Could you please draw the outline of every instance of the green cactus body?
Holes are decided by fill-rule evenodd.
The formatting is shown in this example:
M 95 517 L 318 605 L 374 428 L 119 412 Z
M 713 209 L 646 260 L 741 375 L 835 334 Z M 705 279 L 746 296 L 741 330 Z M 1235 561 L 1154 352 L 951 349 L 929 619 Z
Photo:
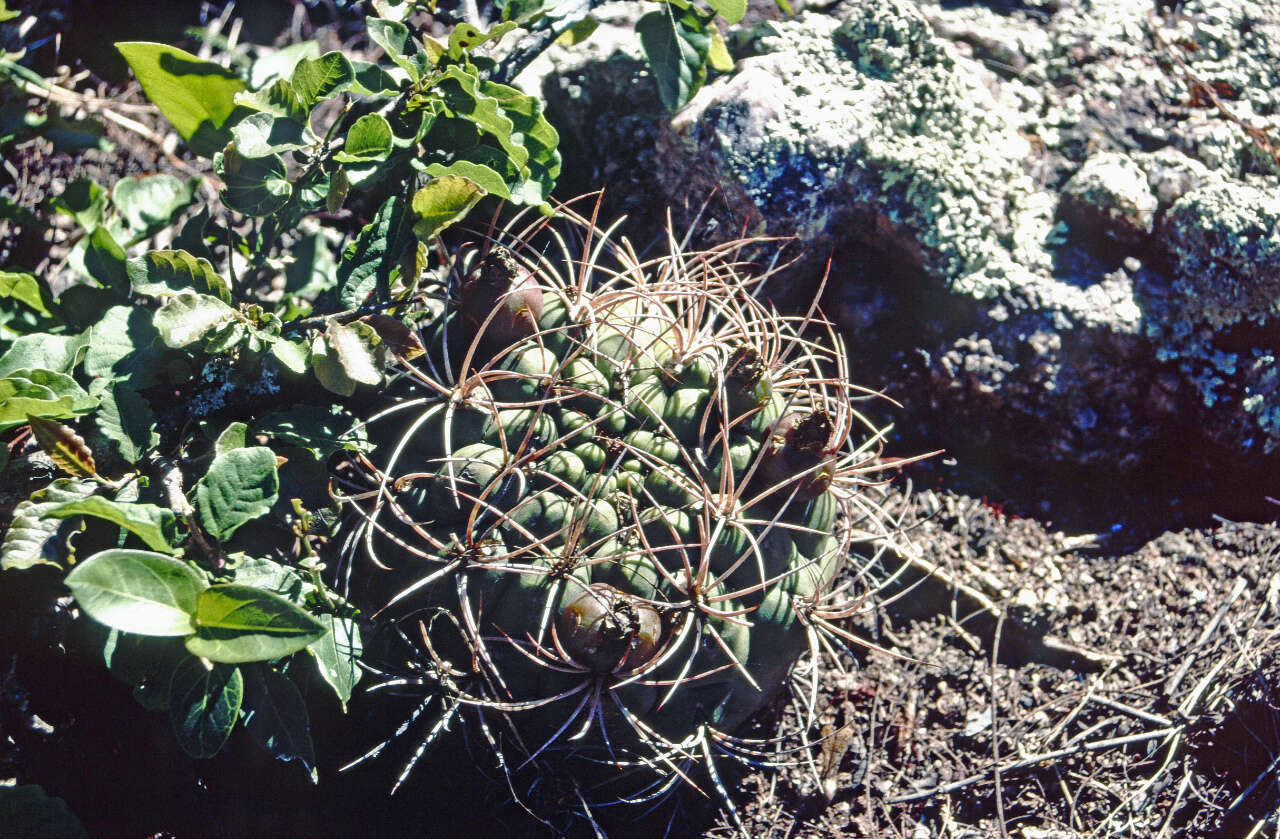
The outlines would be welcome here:
M 403 636 L 423 638 L 442 697 L 483 714 L 489 707 L 544 759 L 629 753 L 637 775 L 663 774 L 663 760 L 644 759 L 711 729 L 729 732 L 777 696 L 793 664 L 841 612 L 832 589 L 854 546 L 891 537 L 890 527 L 854 525 L 854 496 L 871 490 L 861 478 L 873 456 L 853 435 L 861 416 L 834 377 L 844 368 L 840 346 L 812 350 L 831 333 L 822 325 L 779 317 L 754 299 L 724 250 L 692 260 L 681 254 L 638 265 L 629 247 L 608 241 L 568 271 L 517 241 L 485 253 L 463 250 L 452 273 L 452 303 L 426 334 L 441 336 L 406 381 L 425 381 L 417 421 L 398 420 L 382 443 L 383 460 L 368 477 L 379 490 L 352 499 L 376 557 L 399 591 L 385 618 L 409 622 Z

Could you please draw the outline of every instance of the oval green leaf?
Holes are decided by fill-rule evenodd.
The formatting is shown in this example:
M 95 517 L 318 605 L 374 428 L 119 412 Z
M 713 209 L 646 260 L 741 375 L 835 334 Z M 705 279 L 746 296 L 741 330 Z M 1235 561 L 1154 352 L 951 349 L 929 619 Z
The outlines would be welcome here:
M 486 193 L 485 189 L 473 181 L 458 175 L 445 175 L 431 181 L 416 192 L 411 203 L 411 208 L 417 217 L 414 226 L 414 232 L 421 240 L 429 242 L 437 233 L 463 218 L 469 211 Z
M 269 447 L 256 446 L 227 451 L 214 458 L 208 471 L 196 486 L 196 506 L 202 525 L 209 534 L 220 540 L 230 537 L 240 526 L 266 513 L 275 504 L 279 486 L 275 455 Z
M 196 612 L 197 634 L 186 639 L 185 644 L 189 652 L 218 662 L 237 663 L 275 659 L 297 652 L 323 637 L 329 627 L 288 600 L 271 592 L 240 584 L 223 584 L 210 587 L 200 594 Z
M 225 742 L 238 716 L 243 698 L 243 678 L 238 667 L 211 664 L 194 657 L 187 657 L 175 668 L 170 686 L 169 706 L 171 722 L 179 744 L 187 754 L 197 758 L 206 758 L 215 756 Z
M 175 636 L 188 635 L 195 631 L 194 618 L 200 593 L 206 584 L 196 571 L 173 557 L 147 551 L 114 549 L 100 552 L 75 567 L 64 580 L 80 606 L 89 616 L 106 625 L 123 631 L 152 636 Z
M 259 217 L 269 215 L 282 207 L 290 198 L 293 187 L 288 178 L 286 167 L 282 157 L 274 154 L 262 157 L 245 157 L 233 147 L 229 147 L 218 157 L 216 168 L 226 184 L 222 197 L 227 206 L 246 215 Z
M 386 119 L 378 114 L 366 114 L 355 121 L 348 132 L 345 139 L 343 149 L 334 155 L 334 159 L 343 163 L 371 162 L 385 159 L 392 149 L 392 134 L 390 126 Z
M 229 136 L 221 130 L 235 109 L 234 96 L 245 89 L 245 85 L 234 73 L 219 65 L 172 46 L 147 42 L 123 42 L 115 45 L 133 70 L 146 95 L 197 153 L 209 157 L 227 143 Z
M 44 515 L 59 519 L 80 515 L 86 515 L 107 520 L 136 535 L 150 548 L 157 551 L 169 551 L 177 540 L 176 518 L 170 510 L 148 503 L 130 503 L 115 501 L 95 495 L 83 499 L 62 504 L 47 511 Z

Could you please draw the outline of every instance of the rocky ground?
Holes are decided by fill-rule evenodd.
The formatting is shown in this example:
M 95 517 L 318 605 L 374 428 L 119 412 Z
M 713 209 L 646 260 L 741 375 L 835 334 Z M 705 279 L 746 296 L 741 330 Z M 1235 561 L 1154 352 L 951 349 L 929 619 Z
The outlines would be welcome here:
M 870 410 L 894 427 L 889 454 L 942 453 L 897 475 L 889 510 L 904 522 L 905 542 L 875 570 L 886 585 L 853 626 L 872 645 L 841 665 L 825 655 L 797 678 L 797 700 L 779 714 L 785 730 L 814 744 L 767 760 L 781 766 L 730 778 L 737 814 L 710 812 L 688 793 L 675 815 L 613 826 L 615 835 L 834 837 L 1266 836 L 1277 832 L 1280 696 L 1280 389 L 1275 301 L 1280 282 L 1280 4 L 1206 0 L 1034 0 L 981 4 L 861 0 L 806 8 L 793 20 L 759 4 L 729 42 L 739 63 L 673 118 L 663 113 L 626 28 L 636 4 L 608 4 L 597 13 L 605 23 L 587 43 L 549 55 L 520 80 L 545 94 L 567 153 L 565 195 L 605 185 L 609 210 L 631 213 L 630 235 L 642 246 L 655 239 L 668 207 L 705 242 L 753 232 L 798 237 L 779 306 L 795 305 L 826 271 L 825 307 L 843 328 L 858 381 L 895 399 Z M 262 762 L 248 781 L 241 752 L 193 766 L 74 645 L 55 640 L 35 666 L 7 654 L 0 661 L 4 713 L 0 776 L 37 781 L 66 798 L 96 836 L 404 835 L 408 824 L 464 836 L 522 827 L 506 792 L 470 753 L 437 755 L 394 801 L 381 796 L 398 769 L 393 760 L 339 775 L 353 724 L 373 741 L 389 720 L 367 703 L 315 724 L 322 785 L 275 779 L 276 799 L 231 818 L 227 809 L 283 770 Z M 141 716 L 147 747 L 100 733 Z M 35 603 L 51 583 L 33 578 L 14 598 Z M 5 632 L 46 619 L 12 610 Z M 68 695 L 65 672 L 82 673 L 85 695 Z M 61 159 L 28 170 L 67 171 L 85 163 Z M 110 778 L 84 777 L 83 766 L 100 765 Z

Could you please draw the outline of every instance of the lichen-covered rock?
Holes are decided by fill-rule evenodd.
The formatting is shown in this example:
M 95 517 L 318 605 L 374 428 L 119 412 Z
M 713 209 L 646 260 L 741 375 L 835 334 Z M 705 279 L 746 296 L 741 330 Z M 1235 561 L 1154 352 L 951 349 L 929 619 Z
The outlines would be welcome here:
M 1188 192 L 1167 213 L 1160 245 L 1174 270 L 1176 287 L 1187 300 L 1186 315 L 1221 329 L 1245 320 L 1262 324 L 1280 312 L 1280 190 L 1275 183 L 1265 188 L 1225 182 Z
M 735 75 L 709 87 L 673 120 L 670 146 L 676 166 L 666 177 L 671 184 L 687 184 L 690 170 L 711 167 L 730 190 L 732 208 L 762 231 L 798 236 L 805 244 L 818 246 L 853 237 L 899 251 L 937 277 L 974 287 L 1018 271 L 1009 249 L 1020 214 L 1043 212 L 1044 207 L 1023 205 L 1017 198 L 1033 191 L 1021 164 L 1031 149 L 1010 118 L 966 67 L 959 66 L 916 8 L 904 0 L 878 0 L 855 9 L 844 21 L 812 14 L 762 27 Z
M 1097 232 L 1103 237 L 1120 245 L 1132 248 L 1141 247 L 1153 228 L 1158 201 L 1142 168 L 1127 156 L 1108 151 L 1089 158 L 1062 188 L 1062 214 L 1069 224 Z

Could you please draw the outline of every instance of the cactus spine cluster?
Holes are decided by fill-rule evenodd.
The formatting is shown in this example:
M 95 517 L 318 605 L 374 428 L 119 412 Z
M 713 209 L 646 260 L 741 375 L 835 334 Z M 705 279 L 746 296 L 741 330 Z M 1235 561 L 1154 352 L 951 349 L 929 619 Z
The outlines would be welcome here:
M 798 658 L 849 637 L 834 623 L 860 605 L 856 573 L 843 573 L 855 543 L 874 544 L 889 532 L 869 489 L 879 438 L 855 407 L 864 394 L 848 383 L 844 353 L 831 327 L 818 316 L 783 317 L 759 301 L 734 259 L 743 243 L 699 253 L 670 252 L 649 261 L 566 207 L 575 246 L 542 221 L 493 233 L 456 254 L 447 283 L 447 303 L 423 332 L 428 354 L 402 364 L 408 392 L 370 422 L 385 442 L 347 496 L 360 513 L 366 548 L 397 584 L 380 614 L 399 622 L 419 651 L 421 679 L 443 711 L 428 740 L 455 715 L 471 709 L 511 727 L 521 756 L 567 764 L 581 804 L 655 796 L 717 754 L 751 749 L 730 734 L 778 693 Z

